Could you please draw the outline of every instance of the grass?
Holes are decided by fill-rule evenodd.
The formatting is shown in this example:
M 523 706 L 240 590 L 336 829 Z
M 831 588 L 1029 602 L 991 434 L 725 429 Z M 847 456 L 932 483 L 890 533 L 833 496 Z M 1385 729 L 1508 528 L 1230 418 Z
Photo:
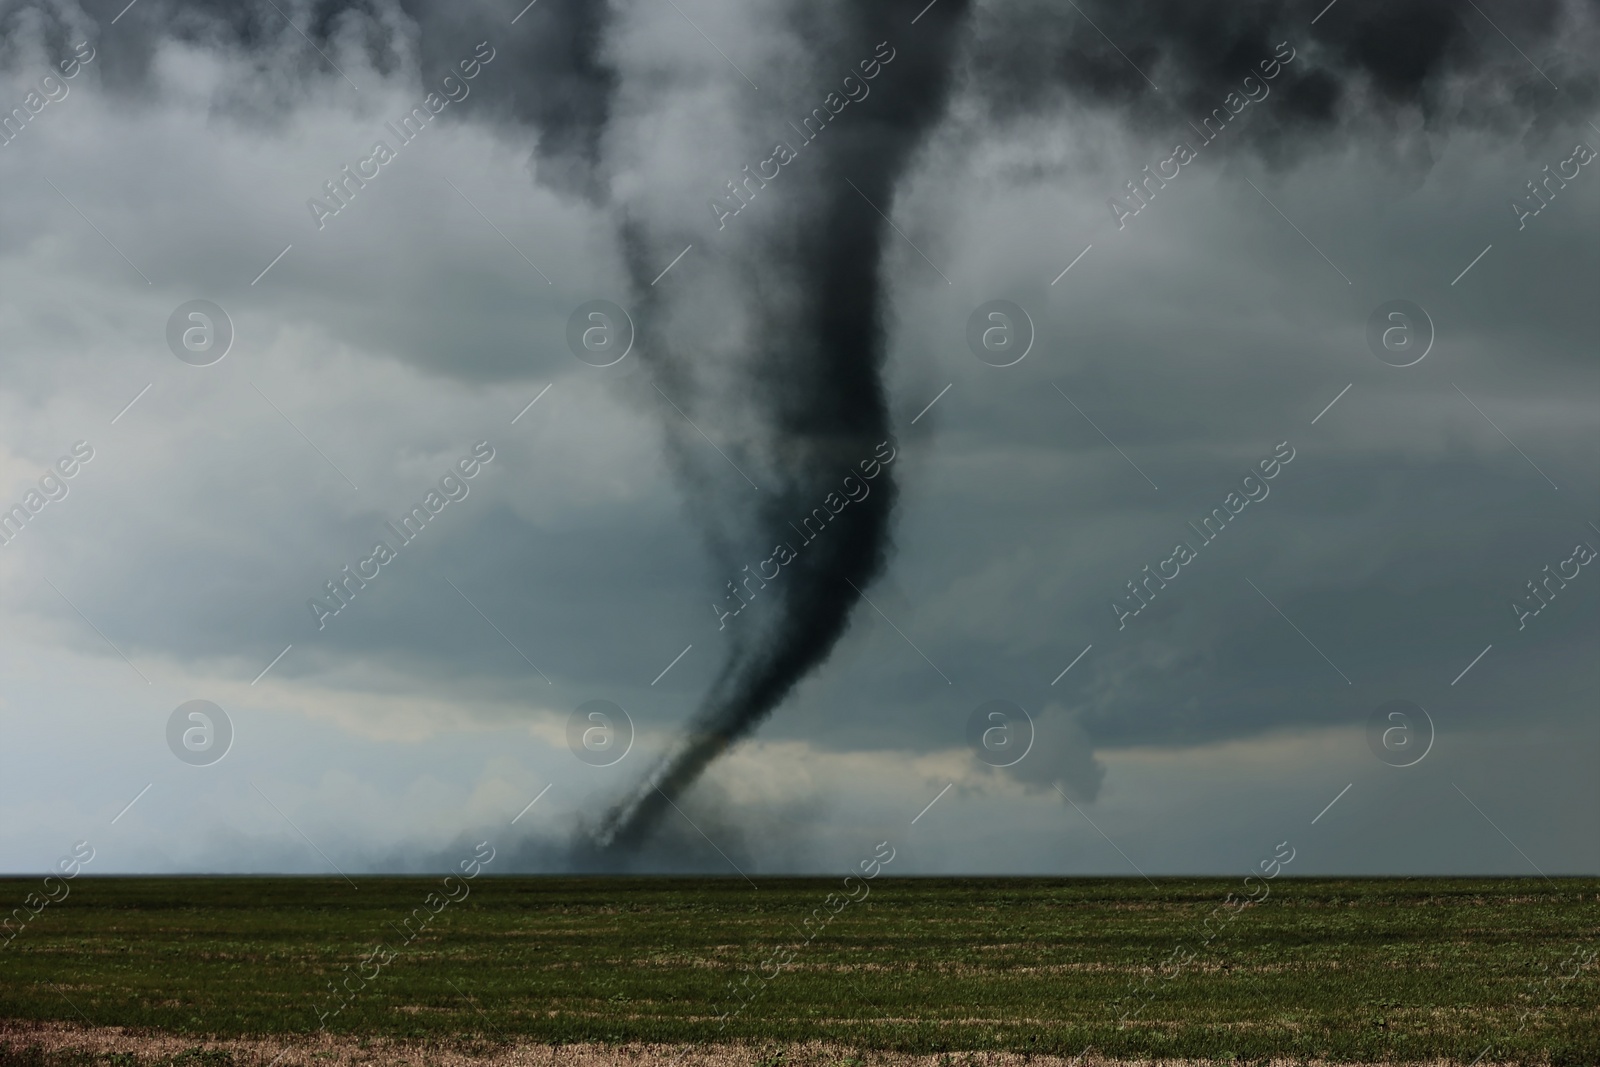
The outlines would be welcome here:
M 357 1037 L 505 1043 L 746 1043 L 761 1067 L 783 1067 L 784 1046 L 813 1040 L 844 1048 L 927 1054 L 992 1050 L 1073 1056 L 1091 1045 L 1099 1055 L 1250 1061 L 1276 1057 L 1376 1063 L 1469 1062 L 1489 1045 L 1488 1062 L 1600 1064 L 1600 879 L 1287 879 L 1273 881 L 1270 899 L 1236 913 L 1216 910 L 1239 880 L 949 879 L 875 879 L 868 897 L 820 923 L 844 890 L 837 879 L 724 879 L 480 877 L 407 946 L 400 924 L 441 887 L 439 879 L 361 878 L 359 891 L 339 879 L 103 879 L 81 877 L 0 949 L 0 1018 L 141 1028 L 200 1039 L 327 1031 Z M 0 906 L 21 905 L 38 880 L 0 879 Z M 10 1051 L 0 1065 L 67 1063 Z M 329 985 L 359 989 L 340 1010 Z M 371 953 L 380 942 L 394 956 L 380 968 Z

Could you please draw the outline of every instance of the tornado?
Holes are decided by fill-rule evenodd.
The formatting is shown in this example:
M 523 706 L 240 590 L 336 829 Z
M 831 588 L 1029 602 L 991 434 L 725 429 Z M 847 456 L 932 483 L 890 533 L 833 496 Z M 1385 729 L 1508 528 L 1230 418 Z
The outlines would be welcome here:
M 745 184 L 753 199 L 726 225 L 739 332 L 707 386 L 703 332 L 684 326 L 670 290 L 652 282 L 677 241 L 672 226 L 649 217 L 627 220 L 622 237 L 641 319 L 641 348 L 661 393 L 687 413 L 663 405 L 664 418 L 715 422 L 722 411 L 742 413 L 720 445 L 727 456 L 709 455 L 698 431 L 679 424 L 674 448 L 695 515 L 707 517 L 708 534 L 739 585 L 718 591 L 730 611 L 754 594 L 737 618 L 724 622 L 730 652 L 683 736 L 603 818 L 594 836 L 602 849 L 638 846 L 715 759 L 759 727 L 838 643 L 863 592 L 882 571 L 890 555 L 897 453 L 883 376 L 887 340 L 884 265 L 888 240 L 901 240 L 889 222 L 901 179 L 946 108 L 968 4 L 949 0 L 934 5 L 878 1 L 793 10 L 791 25 L 806 45 L 807 83 L 787 95 L 796 102 L 759 113 L 795 156 L 767 189 Z M 790 558 L 773 579 L 746 583 L 753 560 Z M 741 203 L 724 192 L 720 211 L 718 215 Z

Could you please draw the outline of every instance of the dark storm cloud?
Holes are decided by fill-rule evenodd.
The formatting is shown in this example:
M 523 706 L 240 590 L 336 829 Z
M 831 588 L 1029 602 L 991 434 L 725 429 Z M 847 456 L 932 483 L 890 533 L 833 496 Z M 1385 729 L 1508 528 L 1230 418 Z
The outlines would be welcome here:
M 316 0 L 307 6 L 231 0 L 145 0 L 118 20 L 102 69 L 107 84 L 123 93 L 145 94 L 151 86 L 152 62 L 160 44 L 170 41 L 245 55 L 281 74 L 292 69 L 303 76 L 292 92 L 304 97 L 310 84 L 342 79 L 329 55 L 350 46 L 382 76 L 398 72 L 414 49 L 422 80 L 430 85 L 461 73 L 457 65 L 485 39 L 503 55 L 502 68 L 512 68 L 490 108 L 505 121 L 535 132 L 533 147 L 541 180 L 564 191 L 595 195 L 602 133 L 610 106 L 616 77 L 600 56 L 609 5 L 601 0 L 543 0 L 515 26 L 503 6 L 483 0 L 395 0 Z M 97 37 L 112 28 L 83 17 L 75 5 L 46 0 L 23 1 L 0 13 L 0 60 L 21 33 L 37 38 L 51 52 L 63 51 L 68 38 Z M 272 101 L 239 99 L 235 103 L 257 118 L 273 115 Z
M 1551 46 L 1576 33 L 1594 33 L 1596 7 L 1574 0 L 1552 0 L 1490 5 L 1494 21 L 1465 6 L 1442 0 L 1340 5 L 1324 12 L 1313 28 L 1308 5 L 1253 0 L 1243 3 L 1193 3 L 1171 0 L 1086 5 L 1086 16 L 1032 0 L 1019 0 L 985 9 L 970 55 L 972 88 L 1002 121 L 1045 111 L 1069 101 L 1114 105 L 1142 124 L 1201 121 L 1250 75 L 1261 81 L 1261 66 L 1285 40 L 1296 53 L 1293 76 L 1271 87 L 1275 102 L 1244 136 L 1270 158 L 1281 159 L 1355 110 L 1387 116 L 1402 108 L 1419 108 L 1429 128 L 1471 123 L 1516 133 L 1535 117 L 1553 111 L 1572 117 L 1593 106 L 1600 81 L 1592 66 L 1570 51 L 1551 57 Z M 1539 71 L 1514 48 L 1541 57 Z

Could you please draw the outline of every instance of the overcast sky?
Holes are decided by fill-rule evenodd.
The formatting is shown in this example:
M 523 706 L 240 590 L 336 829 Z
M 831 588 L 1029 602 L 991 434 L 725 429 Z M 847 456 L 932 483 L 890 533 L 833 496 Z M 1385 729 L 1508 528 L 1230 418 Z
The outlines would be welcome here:
M 300 3 L 266 7 L 249 42 L 174 18 L 179 4 L 85 2 L 1 7 L 0 110 L 22 109 L 0 167 L 0 509 L 23 508 L 0 553 L 0 871 L 40 871 L 82 839 L 97 849 L 91 872 L 346 872 L 450 867 L 480 839 L 496 843 L 509 870 L 567 870 L 570 849 L 673 743 L 774 596 L 718 623 L 729 582 L 768 557 L 727 532 L 762 493 L 761 411 L 715 383 L 762 371 L 764 305 L 795 299 L 785 260 L 829 171 L 791 129 L 872 54 L 797 27 L 779 7 L 707 0 L 617 5 L 600 50 L 617 79 L 593 190 L 534 149 L 546 132 L 507 102 L 539 51 L 564 49 L 562 5 L 474 5 L 485 34 L 438 32 L 411 8 L 332 20 Z M 1597 373 L 1600 212 L 1597 111 L 1552 104 L 1595 41 L 1593 21 L 1518 42 L 1511 0 L 1462 22 L 1518 116 L 1479 125 L 1349 98 L 1322 128 L 1273 131 L 1277 107 L 1351 12 L 1296 4 L 1281 17 L 1298 54 L 1215 140 L 1070 85 L 1023 106 L 995 89 L 996 38 L 1032 18 L 1043 40 L 1080 16 L 996 0 L 938 25 L 953 41 L 948 100 L 881 208 L 884 370 L 897 490 L 887 567 L 860 596 L 838 645 L 753 734 L 715 762 L 633 866 L 723 873 L 838 872 L 891 841 L 895 873 L 1235 874 L 1291 843 L 1294 874 L 1600 872 L 1600 606 Z M 568 319 L 594 299 L 631 309 L 639 338 L 621 363 L 600 369 L 570 350 Z M 1031 716 L 1033 747 L 1011 768 L 990 767 L 967 742 L 974 712 L 1000 699 Z M 633 722 L 632 749 L 610 767 L 569 747 L 569 721 L 589 700 L 613 701 Z M 200 367 L 174 355 L 168 321 L 194 299 L 221 306 L 234 334 L 225 357 Z M 870 92 L 832 120 L 867 123 L 931 40 L 912 3 Z M 191 766 L 168 743 L 176 708 L 213 701 L 232 725 L 225 757 Z M 993 299 L 1023 308 L 1033 343 L 1019 363 L 974 354 L 968 320 Z M 484 39 L 493 55 L 409 144 L 385 128 L 423 100 Z M 1369 345 L 1369 317 L 1396 299 L 1421 306 L 1419 363 Z M 772 154 L 774 138 L 798 151 L 722 229 L 709 201 Z M 335 616 L 306 603 L 385 539 L 397 552 Z M 1107 204 L 1182 141 L 1199 150 L 1135 215 Z M 335 215 L 307 204 L 382 139 L 394 153 Z M 452 495 L 410 544 L 389 531 L 448 474 Z M 1510 207 L 1547 168 L 1573 176 L 1535 216 Z M 1162 73 L 1127 61 L 1120 92 L 1155 96 Z M 1407 748 L 1381 746 L 1393 701 L 1409 701 Z M 1126 583 L 1180 568 L 1135 616 Z M 1217 508 L 1238 512 L 1210 543 L 1191 527 Z M 1198 86 L 1220 107 L 1244 75 Z M 708 338 L 704 364 L 681 351 L 698 328 Z M 678 363 L 648 350 L 670 335 Z

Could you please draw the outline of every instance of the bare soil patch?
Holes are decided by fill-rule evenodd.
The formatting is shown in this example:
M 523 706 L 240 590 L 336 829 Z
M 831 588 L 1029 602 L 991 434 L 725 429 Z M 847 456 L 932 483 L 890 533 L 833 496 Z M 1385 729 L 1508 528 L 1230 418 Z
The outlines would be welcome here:
M 649 1044 L 604 1045 L 474 1041 L 416 1042 L 361 1038 L 326 1033 L 253 1039 L 199 1040 L 193 1037 L 112 1027 L 92 1027 L 54 1022 L 0 1021 L 0 1067 L 23 1053 L 36 1049 L 47 1063 L 90 1055 L 104 1062 L 152 1067 L 168 1063 L 241 1067 L 619 1067 L 1220 1067 L 1223 1061 L 1187 1059 L 1109 1059 L 1090 1051 L 1076 1058 L 1003 1052 L 961 1052 L 915 1055 L 815 1043 L 781 1045 L 721 1044 L 683 1045 Z M 1394 1067 L 1394 1061 L 1364 1062 L 1276 1058 L 1252 1063 L 1252 1067 Z M 1460 1061 L 1439 1059 L 1408 1067 L 1467 1067 Z M 1475 1067 L 1530 1067 L 1528 1063 L 1482 1060 Z

